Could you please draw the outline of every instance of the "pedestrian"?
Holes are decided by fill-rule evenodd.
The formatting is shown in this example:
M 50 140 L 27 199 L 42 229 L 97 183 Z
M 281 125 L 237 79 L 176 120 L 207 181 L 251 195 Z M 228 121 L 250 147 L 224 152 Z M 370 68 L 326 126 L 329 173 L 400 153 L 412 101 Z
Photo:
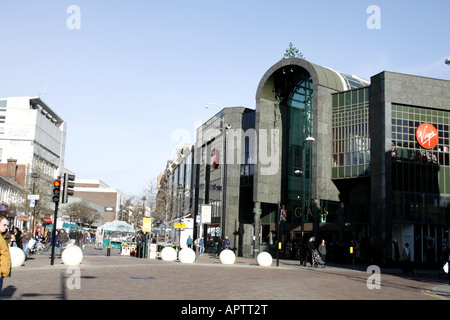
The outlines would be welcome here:
M 65 231 L 64 229 L 61 229 L 58 237 L 58 241 L 60 252 L 60 256 L 62 255 L 62 251 L 66 248 L 68 239 L 68 235 Z
M 22 241 L 22 245 L 26 261 L 28 258 L 28 251 L 29 253 L 28 243 L 31 239 L 32 237 L 31 233 L 25 228 L 23 230 Z
M 228 236 L 225 236 L 225 240 L 224 238 L 223 243 L 222 249 L 224 250 L 225 249 L 232 249 L 230 239 L 229 241 Z
M 313 251 L 315 250 L 314 240 L 316 239 L 313 237 L 311 237 L 308 242 L 305 252 L 305 258 L 303 262 L 303 266 L 306 266 L 306 262 L 309 261 L 311 265 L 312 266 L 313 266 L 312 259 L 313 255 Z
M 400 258 L 400 254 L 399 247 L 397 239 L 395 239 L 393 240 L 394 252 L 394 256 L 395 262 L 399 262 Z
M 411 265 L 411 254 L 408 243 L 406 243 L 402 251 L 401 255 L 401 259 L 403 275 L 412 275 L 413 273 Z
M 326 248 L 326 244 L 324 239 L 322 239 L 322 241 L 320 245 L 319 246 L 318 250 L 321 258 L 324 263 L 322 266 L 324 268 L 325 268 L 326 256 L 327 249 Z
M 12 238 L 11 234 L 8 229 L 6 232 L 2 234 L 2 235 L 6 242 L 8 246 L 8 248 L 11 247 L 12 243 Z
M 193 243 L 194 247 L 194 249 L 193 247 L 194 251 L 198 252 L 199 248 L 198 241 L 199 243 L 199 238 L 195 239 Z
M 358 241 L 356 240 L 354 243 L 354 254 L 355 262 L 358 263 L 360 259 L 360 245 Z
M 189 236 L 186 242 L 188 248 L 192 249 L 193 240 L 190 235 Z
M 14 230 L 14 234 L 15 242 L 16 246 L 22 249 L 23 249 L 22 244 L 22 233 L 19 229 L 15 227 Z
M 202 255 L 203 255 L 203 254 L 205 250 L 205 243 L 203 235 L 199 240 L 199 254 Z
M 80 248 L 83 249 L 84 249 L 83 242 L 83 234 L 81 230 L 78 230 L 76 234 L 77 243 Z
M 53 252 L 53 255 L 57 254 L 56 253 L 56 248 L 58 245 L 58 238 L 59 234 L 57 230 L 55 230 L 55 238 L 53 238 L 53 234 L 51 234 L 50 239 L 50 245 L 53 251 L 50 252 Z
M 3 285 L 3 281 L 4 277 L 10 277 L 11 265 L 11 257 L 10 255 L 9 248 L 3 236 L 1 236 L 0 239 L 0 296 L 1 294 Z M 0 216 L 0 233 L 3 233 L 7 232 L 9 223 L 6 217 L 2 216 Z

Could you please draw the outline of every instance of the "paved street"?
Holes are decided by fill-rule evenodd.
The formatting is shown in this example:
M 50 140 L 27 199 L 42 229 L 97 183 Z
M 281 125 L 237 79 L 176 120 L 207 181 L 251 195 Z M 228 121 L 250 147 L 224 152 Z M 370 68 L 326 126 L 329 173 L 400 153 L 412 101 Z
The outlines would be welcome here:
M 205 254 L 192 264 L 145 259 L 120 255 L 117 249 L 113 249 L 110 256 L 106 256 L 106 249 L 97 250 L 92 246 L 86 246 L 82 263 L 79 267 L 66 267 L 58 257 L 54 265 L 50 265 L 49 254 L 34 255 L 20 267 L 13 269 L 12 277 L 4 280 L 3 300 L 188 300 L 193 302 L 200 300 L 254 300 L 258 301 L 277 300 L 329 299 L 334 300 L 437 300 L 450 299 L 450 289 L 446 278 L 439 278 L 437 271 L 417 271 L 413 278 L 402 277 L 399 270 L 391 269 L 381 270 L 380 289 L 368 289 L 367 280 L 371 275 L 364 270 L 353 270 L 348 266 L 328 266 L 324 269 L 298 266 L 298 261 L 282 260 L 277 268 L 275 258 L 271 267 L 259 267 L 254 259 L 237 258 L 234 265 L 222 265 L 216 256 Z

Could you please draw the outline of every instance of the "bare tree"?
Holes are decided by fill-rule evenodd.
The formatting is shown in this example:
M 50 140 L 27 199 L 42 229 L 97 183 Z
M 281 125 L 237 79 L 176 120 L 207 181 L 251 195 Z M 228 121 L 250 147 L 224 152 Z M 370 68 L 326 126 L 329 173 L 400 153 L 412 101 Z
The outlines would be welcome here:
M 75 221 L 87 224 L 90 228 L 94 222 L 102 216 L 101 213 L 97 211 L 85 203 L 81 202 L 75 202 L 67 205 L 65 209 L 66 214 L 69 216 L 71 222 Z

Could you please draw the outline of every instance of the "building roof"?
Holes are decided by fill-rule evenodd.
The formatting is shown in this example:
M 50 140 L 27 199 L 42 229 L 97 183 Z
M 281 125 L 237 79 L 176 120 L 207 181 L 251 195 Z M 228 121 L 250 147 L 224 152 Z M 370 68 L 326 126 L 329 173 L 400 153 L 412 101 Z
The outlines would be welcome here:
M 261 96 L 261 92 L 268 79 L 278 70 L 288 66 L 299 66 L 307 70 L 310 74 L 314 83 L 326 87 L 339 91 L 344 91 L 370 85 L 370 82 L 354 75 L 346 74 L 327 67 L 323 67 L 312 63 L 304 59 L 298 58 L 289 58 L 287 59 L 282 59 L 266 71 L 259 84 L 256 96 L 257 98 Z

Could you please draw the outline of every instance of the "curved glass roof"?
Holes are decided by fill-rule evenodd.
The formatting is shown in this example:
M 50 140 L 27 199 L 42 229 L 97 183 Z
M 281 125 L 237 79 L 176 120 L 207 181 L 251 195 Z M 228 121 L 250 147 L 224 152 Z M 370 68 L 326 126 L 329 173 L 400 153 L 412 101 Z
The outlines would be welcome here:
M 336 73 L 339 77 L 344 87 L 344 91 L 349 90 L 350 90 L 370 85 L 370 81 L 368 81 L 357 76 L 353 75 L 346 74 L 327 67 L 324 67 Z
M 350 75 L 342 73 L 340 73 L 347 85 L 348 89 L 348 90 L 362 87 L 371 85 L 370 84 L 370 81 L 363 79 L 354 75 Z

